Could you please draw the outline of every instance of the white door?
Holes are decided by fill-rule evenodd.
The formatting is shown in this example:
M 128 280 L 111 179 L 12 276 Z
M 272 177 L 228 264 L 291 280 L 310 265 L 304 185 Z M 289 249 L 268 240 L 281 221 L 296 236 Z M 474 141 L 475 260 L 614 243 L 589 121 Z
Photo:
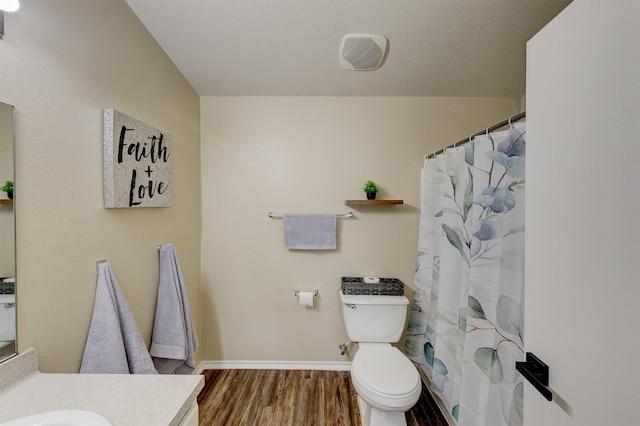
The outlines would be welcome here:
M 527 165 L 525 345 L 527 349 L 550 366 L 549 387 L 554 393 L 552 402 L 548 402 L 529 384 L 525 384 L 524 425 L 640 425 L 640 1 L 584 1 L 576 0 L 527 44 Z

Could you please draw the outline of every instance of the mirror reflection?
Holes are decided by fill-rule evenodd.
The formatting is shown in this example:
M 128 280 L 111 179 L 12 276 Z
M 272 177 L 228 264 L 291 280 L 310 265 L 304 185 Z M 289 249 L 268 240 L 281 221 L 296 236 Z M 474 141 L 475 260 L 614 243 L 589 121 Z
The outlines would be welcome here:
M 0 361 L 8 358 L 16 353 L 16 296 L 15 267 L 15 227 L 13 198 L 14 166 L 14 143 L 15 139 L 14 122 L 14 107 L 0 102 Z

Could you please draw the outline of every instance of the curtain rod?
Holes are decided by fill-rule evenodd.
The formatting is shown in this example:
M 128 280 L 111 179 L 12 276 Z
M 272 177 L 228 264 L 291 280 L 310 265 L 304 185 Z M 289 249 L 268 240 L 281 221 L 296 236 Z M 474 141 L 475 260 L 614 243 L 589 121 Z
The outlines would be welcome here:
M 455 147 L 461 144 L 469 142 L 473 137 L 482 135 L 499 129 L 505 126 L 521 120 L 526 117 L 526 112 L 524 112 L 513 116 L 508 119 L 489 127 L 482 131 L 475 133 L 468 137 L 448 146 L 437 151 L 429 155 L 425 156 L 425 159 L 434 158 L 439 154 L 443 153 L 446 149 Z

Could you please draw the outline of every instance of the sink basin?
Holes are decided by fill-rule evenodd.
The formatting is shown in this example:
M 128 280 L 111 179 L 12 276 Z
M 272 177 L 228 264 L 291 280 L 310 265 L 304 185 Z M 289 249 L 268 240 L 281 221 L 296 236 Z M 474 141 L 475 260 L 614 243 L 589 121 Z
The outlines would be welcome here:
M 16 419 L 5 423 L 1 423 L 0 426 L 113 426 L 106 418 L 96 413 L 82 410 L 61 410 L 42 413 Z

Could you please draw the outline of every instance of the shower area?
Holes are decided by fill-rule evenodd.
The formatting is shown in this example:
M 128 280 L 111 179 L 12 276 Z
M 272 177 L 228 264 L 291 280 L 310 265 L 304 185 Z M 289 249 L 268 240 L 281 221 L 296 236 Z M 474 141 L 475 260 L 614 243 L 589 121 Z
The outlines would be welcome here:
M 526 124 L 522 113 L 426 157 L 421 178 L 421 210 L 414 289 L 404 350 L 408 357 L 416 363 L 431 392 L 439 398 L 445 411 L 460 425 L 522 425 L 523 378 L 515 369 L 516 361 L 524 360 L 524 308 L 525 178 Z

